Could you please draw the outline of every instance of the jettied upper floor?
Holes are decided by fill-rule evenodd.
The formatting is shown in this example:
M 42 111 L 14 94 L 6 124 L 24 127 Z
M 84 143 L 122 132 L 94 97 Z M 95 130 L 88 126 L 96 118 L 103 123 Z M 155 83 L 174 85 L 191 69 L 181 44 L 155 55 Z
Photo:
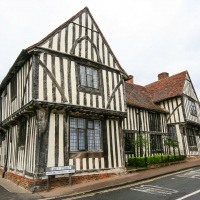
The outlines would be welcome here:
M 4 102 L 4 92 L 11 89 L 11 82 L 15 76 L 16 78 L 16 83 L 19 87 L 15 101 L 9 95 L 7 101 L 6 99 L 8 114 L 6 110 L 5 115 L 2 119 L 2 121 L 28 103 L 33 100 L 42 100 L 59 103 L 81 104 L 73 101 L 73 96 L 77 98 L 78 92 L 73 94 L 73 93 L 78 87 L 77 74 L 75 74 L 75 67 L 71 65 L 72 72 L 65 71 L 69 66 L 69 60 L 74 61 L 74 65 L 82 63 L 89 66 L 93 66 L 101 71 L 101 77 L 99 78 L 99 82 L 104 88 L 100 90 L 99 100 L 103 102 L 98 105 L 97 104 L 93 107 L 100 107 L 104 109 L 111 109 L 110 104 L 114 96 L 121 96 L 124 107 L 123 111 L 125 111 L 125 102 L 123 84 L 123 80 L 129 79 L 129 77 L 118 61 L 105 38 L 87 7 L 84 8 L 37 43 L 23 50 L 20 54 L 2 82 L 0 86 L 0 94 L 2 97 L 2 102 Z M 57 98 L 56 102 L 53 98 L 46 98 L 51 96 L 51 80 L 55 86 L 55 95 Z M 63 90 L 69 88 L 69 86 L 74 84 L 76 86 L 65 95 Z M 46 72 L 41 73 L 41 69 Z M 42 98 L 40 93 L 44 93 Z M 86 101 L 86 106 L 90 106 Z M 120 106 L 118 106 L 118 111 L 120 111 Z M 75 79 L 77 82 L 72 83 Z M 66 73 L 70 73 L 70 77 Z M 115 92 L 120 89 L 120 92 Z M 47 78 L 44 77 L 46 73 Z M 69 93 L 71 92 L 71 98 Z

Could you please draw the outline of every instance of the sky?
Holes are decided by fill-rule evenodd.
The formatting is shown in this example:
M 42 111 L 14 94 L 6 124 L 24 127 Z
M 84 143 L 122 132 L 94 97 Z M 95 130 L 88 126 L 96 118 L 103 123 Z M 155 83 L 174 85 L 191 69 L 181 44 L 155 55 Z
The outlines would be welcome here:
M 200 95 L 200 1 L 196 0 L 99 0 L 36 0 L 32 1 L 28 0 L 2 0 L 0 4 L 0 82 L 2 81 L 22 50 L 38 42 L 55 29 L 82 9 L 87 6 L 105 37 L 118 60 L 125 71 L 129 74 L 134 76 L 134 83 L 144 86 L 157 80 L 157 75 L 162 72 L 168 72 L 170 76 L 186 70 L 188 71 L 194 87 L 199 99 Z

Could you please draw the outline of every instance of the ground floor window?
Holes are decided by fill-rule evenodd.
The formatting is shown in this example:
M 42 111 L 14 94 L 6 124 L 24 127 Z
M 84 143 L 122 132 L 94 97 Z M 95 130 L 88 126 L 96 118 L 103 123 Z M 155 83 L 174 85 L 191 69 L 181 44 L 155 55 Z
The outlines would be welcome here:
M 102 150 L 102 144 L 101 125 L 101 121 L 99 120 L 93 120 L 89 119 L 79 118 L 70 117 L 70 151 L 97 151 Z
M 123 136 L 124 142 L 124 147 L 125 153 L 133 153 L 134 148 L 133 150 L 134 133 L 124 133 L 124 138 Z
M 151 151 L 154 153 L 162 153 L 163 151 L 163 146 L 162 135 L 158 134 L 152 134 L 150 135 L 150 139 Z
M 168 131 L 169 137 L 174 137 L 172 138 L 176 137 L 176 129 L 175 125 L 168 125 Z
M 196 146 L 195 147 L 197 146 L 196 140 L 195 133 L 194 129 L 187 128 L 186 130 L 187 134 L 188 146 L 191 146 L 189 147 L 194 146 L 192 147 Z

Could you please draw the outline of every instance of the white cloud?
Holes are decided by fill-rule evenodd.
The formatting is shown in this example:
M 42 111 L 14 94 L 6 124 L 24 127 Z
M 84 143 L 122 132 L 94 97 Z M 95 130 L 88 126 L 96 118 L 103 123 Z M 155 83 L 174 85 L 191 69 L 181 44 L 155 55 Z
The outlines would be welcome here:
M 157 74 L 166 70 L 171 75 L 186 70 L 188 70 L 199 97 L 200 94 L 200 85 L 198 79 L 198 74 L 200 74 L 200 59 L 199 55 L 200 51 L 200 42 L 199 38 L 200 32 L 200 2 L 195 0 L 116 0 L 103 0 L 99 1 L 95 0 L 37 0 L 33 1 L 21 0 L 16 1 L 9 0 L 1 2 L 0 11 L 0 72 L 0 81 L 3 79 L 22 49 L 26 48 L 40 40 L 57 27 L 86 6 L 88 6 L 93 16 L 122 66 L 126 70 L 128 74 L 133 74 L 135 79 L 135 83 L 144 85 L 157 80 Z

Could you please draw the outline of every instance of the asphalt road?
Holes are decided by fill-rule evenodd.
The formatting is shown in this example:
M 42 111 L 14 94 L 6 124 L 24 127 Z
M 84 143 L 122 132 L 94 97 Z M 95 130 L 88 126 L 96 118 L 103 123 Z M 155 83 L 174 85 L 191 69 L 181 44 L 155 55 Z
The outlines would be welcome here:
M 93 200 L 134 200 L 132 199 L 139 200 L 181 200 L 185 199 L 190 200 L 200 200 L 200 167 L 194 168 L 177 173 L 160 177 L 146 181 L 134 184 L 127 185 L 122 187 L 114 188 L 103 191 L 96 193 L 88 194 L 79 196 L 74 198 L 70 198 L 70 199 Z

